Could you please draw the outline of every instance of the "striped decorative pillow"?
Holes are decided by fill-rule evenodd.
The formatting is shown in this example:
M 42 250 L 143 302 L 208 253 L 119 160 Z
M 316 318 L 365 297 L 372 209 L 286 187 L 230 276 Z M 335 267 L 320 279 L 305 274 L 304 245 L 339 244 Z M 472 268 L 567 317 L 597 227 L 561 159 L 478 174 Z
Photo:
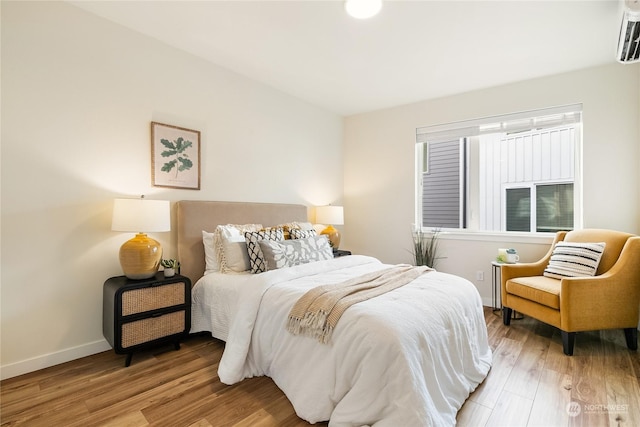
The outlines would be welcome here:
M 312 237 L 317 235 L 317 233 L 315 229 L 310 229 L 306 230 L 300 229 L 296 229 L 292 228 L 291 230 L 290 228 L 290 233 L 291 239 L 303 239 Z
M 597 270 L 605 246 L 605 242 L 597 243 L 558 242 L 553 251 L 548 265 L 543 274 L 544 276 L 559 279 L 566 277 L 577 277 L 594 276 Z

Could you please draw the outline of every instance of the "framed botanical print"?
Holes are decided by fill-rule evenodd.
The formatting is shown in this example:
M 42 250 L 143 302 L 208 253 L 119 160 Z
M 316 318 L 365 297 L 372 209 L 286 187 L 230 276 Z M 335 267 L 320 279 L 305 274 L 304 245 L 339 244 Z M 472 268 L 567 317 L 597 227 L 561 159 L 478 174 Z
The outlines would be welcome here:
M 151 122 L 151 131 L 152 173 L 152 185 L 160 187 L 167 187 L 200 190 L 200 131 L 193 130 L 160 123 Z

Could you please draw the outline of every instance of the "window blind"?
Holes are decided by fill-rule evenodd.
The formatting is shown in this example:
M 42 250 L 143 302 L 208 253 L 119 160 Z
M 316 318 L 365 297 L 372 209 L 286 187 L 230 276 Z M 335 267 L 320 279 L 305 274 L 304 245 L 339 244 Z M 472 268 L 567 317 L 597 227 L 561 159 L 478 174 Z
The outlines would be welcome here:
M 462 138 L 494 133 L 514 133 L 526 131 L 533 129 L 542 129 L 581 122 L 582 104 L 573 104 L 571 105 L 535 110 L 485 118 L 476 119 L 446 124 L 421 127 L 416 129 L 416 143 L 453 141 Z

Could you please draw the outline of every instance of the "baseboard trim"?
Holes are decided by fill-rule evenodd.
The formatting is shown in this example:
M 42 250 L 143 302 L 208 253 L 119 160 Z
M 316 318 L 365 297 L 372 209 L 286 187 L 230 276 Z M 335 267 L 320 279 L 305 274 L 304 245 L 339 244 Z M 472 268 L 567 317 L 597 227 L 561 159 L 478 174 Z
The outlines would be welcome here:
M 493 303 L 491 299 L 489 298 L 482 297 L 481 299 L 484 306 L 488 307 L 492 307 Z
M 73 360 L 99 353 L 104 351 L 111 350 L 111 347 L 106 340 L 100 340 L 94 342 L 48 354 L 9 364 L 0 366 L 0 380 L 7 379 L 53 366 Z

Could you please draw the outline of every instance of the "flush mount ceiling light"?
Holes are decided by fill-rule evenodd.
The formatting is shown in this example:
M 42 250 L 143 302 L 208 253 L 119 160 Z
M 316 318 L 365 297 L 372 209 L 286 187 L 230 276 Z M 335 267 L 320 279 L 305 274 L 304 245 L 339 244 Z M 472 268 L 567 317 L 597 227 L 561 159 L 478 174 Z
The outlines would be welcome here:
M 371 17 L 377 14 L 381 10 L 382 4 L 382 0 L 346 0 L 345 4 L 345 8 L 348 14 L 353 17 L 357 19 L 366 19 Z

